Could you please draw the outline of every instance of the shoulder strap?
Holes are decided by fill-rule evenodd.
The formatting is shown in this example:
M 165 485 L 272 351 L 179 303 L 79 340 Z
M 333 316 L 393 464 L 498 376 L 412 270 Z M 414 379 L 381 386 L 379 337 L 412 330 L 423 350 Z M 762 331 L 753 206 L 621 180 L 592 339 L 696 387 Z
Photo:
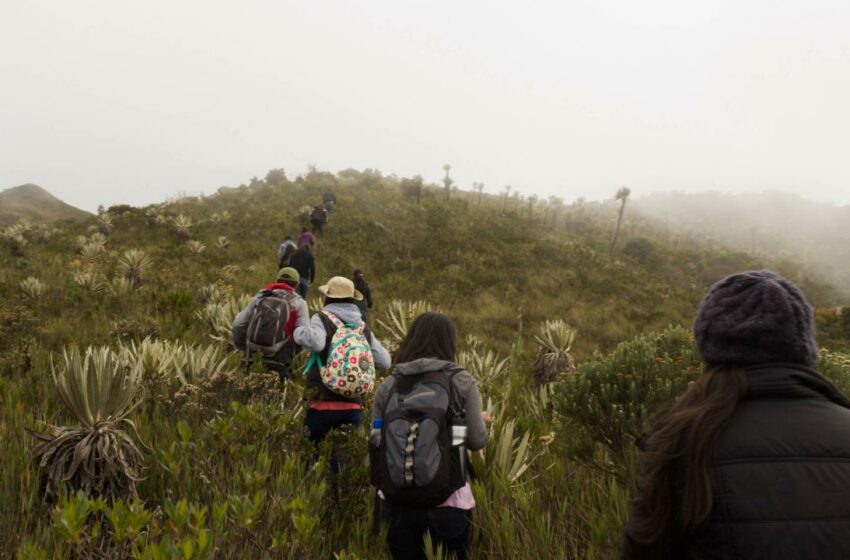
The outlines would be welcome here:
M 337 329 L 341 327 L 346 326 L 336 315 L 329 311 L 322 311 L 321 314 L 328 318 L 333 324 Z

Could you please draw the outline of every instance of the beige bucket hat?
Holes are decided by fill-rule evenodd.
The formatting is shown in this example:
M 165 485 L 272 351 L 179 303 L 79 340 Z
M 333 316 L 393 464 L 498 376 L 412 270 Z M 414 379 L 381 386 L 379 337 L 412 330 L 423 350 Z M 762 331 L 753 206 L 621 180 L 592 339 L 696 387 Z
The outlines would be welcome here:
M 337 276 L 330 279 L 327 284 L 319 287 L 319 292 L 327 298 L 336 299 L 343 299 L 352 298 L 359 301 L 363 299 L 362 293 L 355 289 L 353 282 L 349 279 L 341 276 Z

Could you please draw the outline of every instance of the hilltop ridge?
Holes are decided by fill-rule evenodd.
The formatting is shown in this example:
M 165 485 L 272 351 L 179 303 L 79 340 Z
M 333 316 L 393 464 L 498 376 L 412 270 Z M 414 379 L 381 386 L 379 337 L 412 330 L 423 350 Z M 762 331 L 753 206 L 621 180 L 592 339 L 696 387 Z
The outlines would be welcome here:
M 10 225 L 22 219 L 26 219 L 34 223 L 45 223 L 57 220 L 84 218 L 92 214 L 70 205 L 57 198 L 40 186 L 29 183 L 6 189 L 0 192 L 0 226 Z

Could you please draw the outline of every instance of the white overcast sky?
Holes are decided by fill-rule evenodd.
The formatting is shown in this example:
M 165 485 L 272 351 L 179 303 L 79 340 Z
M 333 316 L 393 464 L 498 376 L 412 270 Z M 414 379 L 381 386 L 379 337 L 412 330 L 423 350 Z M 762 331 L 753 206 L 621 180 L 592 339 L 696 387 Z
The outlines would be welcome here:
M 437 180 L 448 162 L 463 189 L 480 180 L 492 194 L 508 183 L 527 193 L 596 199 L 612 196 L 618 185 L 629 185 L 635 194 L 672 190 L 758 191 L 777 188 L 843 204 L 850 203 L 850 3 L 846 0 L 708 0 L 562 0 L 550 2 L 362 0 L 234 1 L 0 0 L 0 189 L 33 181 L 73 204 L 90 210 L 101 204 L 158 202 L 178 192 L 211 192 L 281 166 L 293 176 L 311 164 L 332 171 L 354 166 Z

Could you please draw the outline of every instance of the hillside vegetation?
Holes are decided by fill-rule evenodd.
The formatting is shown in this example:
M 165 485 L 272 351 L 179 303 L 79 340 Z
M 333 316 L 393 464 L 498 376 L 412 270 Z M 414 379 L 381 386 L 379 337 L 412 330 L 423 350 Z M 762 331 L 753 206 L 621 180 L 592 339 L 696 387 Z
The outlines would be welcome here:
M 850 300 L 850 206 L 838 206 L 811 201 L 800 196 L 781 192 L 770 192 L 734 195 L 712 192 L 696 194 L 671 193 L 650 195 L 635 201 L 635 211 L 650 218 L 672 233 L 690 238 L 701 238 L 704 242 L 720 244 L 743 251 L 767 256 L 774 259 L 787 259 L 833 283 L 837 287 L 845 301 Z
M 367 473 L 365 428 L 339 434 L 328 444 L 346 447 L 350 460 L 342 476 L 340 503 L 333 500 L 324 460 L 316 463 L 302 428 L 304 408 L 302 380 L 280 386 L 274 373 L 243 370 L 229 340 L 229 323 L 250 295 L 274 276 L 276 244 L 300 228 L 304 207 L 317 203 L 328 186 L 335 190 L 339 203 L 316 247 L 320 282 L 358 267 L 365 271 L 377 300 L 372 327 L 392 348 L 415 313 L 433 307 L 449 313 L 458 323 L 463 352 L 459 359 L 476 377 L 495 420 L 487 449 L 474 455 L 476 511 L 472 558 L 611 558 L 617 555 L 634 471 L 633 441 L 656 410 L 670 402 L 699 372 L 699 361 L 687 328 L 706 286 L 729 272 L 770 265 L 793 277 L 824 310 L 831 338 L 821 368 L 845 389 L 850 388 L 850 357 L 839 352 L 850 338 L 849 314 L 832 308 L 840 299 L 832 288 L 797 267 L 722 249 L 668 239 L 651 223 L 627 219 L 612 258 L 608 253 L 617 210 L 458 192 L 445 193 L 413 179 L 386 178 L 374 171 L 348 171 L 336 175 L 315 171 L 290 181 L 280 172 L 210 197 L 182 199 L 146 208 L 112 207 L 104 214 L 57 227 L 23 227 L 4 237 L 0 283 L 0 340 L 3 461 L 0 466 L 0 545 L 24 558 L 386 558 L 382 537 L 371 532 L 373 502 Z M 62 379 L 75 369 L 72 347 L 103 357 L 110 370 L 137 375 L 139 405 L 124 412 L 134 427 L 111 443 L 134 441 L 140 453 L 139 480 L 124 479 L 109 501 L 58 490 L 58 500 L 49 493 L 51 472 L 34 468 L 30 458 L 37 440 L 27 429 L 42 433 L 80 423 L 58 400 L 51 371 Z M 100 463 L 86 463 L 71 453 L 57 462 L 70 473 L 63 484 L 77 488 L 90 468 L 102 474 Z M 570 360 L 545 362 L 546 353 L 570 354 Z M 125 446 L 127 464 L 135 465 L 134 453 Z
M 87 217 L 89 213 L 72 206 L 58 199 L 42 188 L 33 184 L 26 184 L 4 190 L 0 194 L 0 226 L 9 226 L 23 219 L 36 224 L 40 224 L 58 220 L 79 219 Z

